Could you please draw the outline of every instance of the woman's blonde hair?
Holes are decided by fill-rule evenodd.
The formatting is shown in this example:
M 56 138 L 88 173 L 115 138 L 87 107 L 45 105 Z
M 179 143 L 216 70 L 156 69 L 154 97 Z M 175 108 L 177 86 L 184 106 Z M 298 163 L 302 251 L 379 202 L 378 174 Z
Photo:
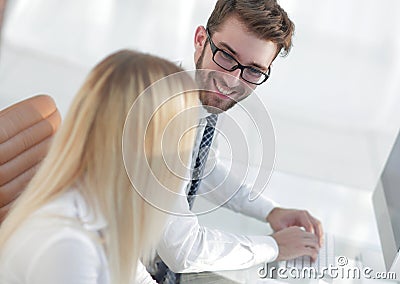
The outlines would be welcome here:
M 197 92 L 188 92 L 175 96 L 190 88 L 191 79 L 184 75 L 172 80 L 159 83 L 155 89 L 148 89 L 144 94 L 145 98 L 136 103 L 140 95 L 148 86 L 164 77 L 182 70 L 170 62 L 156 57 L 129 50 L 122 50 L 107 57 L 94 68 L 77 94 L 65 119 L 54 139 L 48 154 L 29 186 L 19 198 L 0 229 L 0 250 L 20 225 L 37 209 L 71 188 L 76 188 L 90 205 L 98 208 L 108 224 L 103 239 L 110 268 L 112 283 L 128 283 L 135 274 L 137 259 L 150 247 L 160 234 L 163 217 L 160 211 L 145 202 L 132 185 L 140 187 L 140 192 L 145 192 L 149 177 L 154 175 L 159 182 L 160 195 L 164 184 L 170 190 L 177 192 L 183 185 L 182 179 L 170 172 L 172 165 L 160 166 L 162 159 L 159 152 L 177 156 L 176 163 L 188 161 L 193 143 L 193 132 L 183 135 L 184 131 L 194 125 L 196 118 L 184 110 L 197 104 Z M 170 143 L 161 143 L 165 129 L 171 120 L 180 115 L 169 135 L 179 142 L 179 147 Z M 131 114 L 126 122 L 129 111 L 135 101 L 137 111 Z M 153 193 L 158 194 L 153 186 Z

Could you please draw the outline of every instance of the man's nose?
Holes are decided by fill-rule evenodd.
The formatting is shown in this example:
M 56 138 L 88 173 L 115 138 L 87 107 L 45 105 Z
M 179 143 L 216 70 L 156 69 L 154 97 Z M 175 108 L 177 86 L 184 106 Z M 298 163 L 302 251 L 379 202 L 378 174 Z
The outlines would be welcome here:
M 228 86 L 230 87 L 234 87 L 240 84 L 241 83 L 241 79 L 240 77 L 241 71 L 240 69 L 236 69 L 236 70 L 229 72 L 225 72 L 229 75 L 225 76 L 225 80 Z

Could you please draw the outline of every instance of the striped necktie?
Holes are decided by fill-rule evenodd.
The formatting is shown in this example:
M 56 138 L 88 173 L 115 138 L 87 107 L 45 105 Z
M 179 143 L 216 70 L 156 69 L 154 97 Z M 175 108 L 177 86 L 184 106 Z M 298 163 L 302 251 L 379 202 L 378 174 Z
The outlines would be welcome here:
M 199 149 L 195 163 L 192 173 L 192 177 L 191 181 L 188 185 L 189 190 L 187 198 L 190 208 L 192 208 L 193 204 L 202 176 L 214 134 L 215 127 L 218 117 L 215 113 L 206 117 L 207 123 L 204 130 L 202 138 L 200 144 Z M 180 274 L 172 272 L 161 259 L 157 254 L 155 264 L 156 262 L 157 271 L 152 275 L 155 280 L 159 283 L 168 284 L 180 284 Z
M 189 205 L 190 209 L 192 208 L 195 197 L 200 184 L 209 152 L 210 148 L 213 138 L 216 124 L 218 116 L 216 114 L 212 114 L 206 117 L 207 123 L 204 130 L 202 139 L 200 143 L 198 154 L 196 159 L 194 168 L 193 169 L 191 181 L 188 185 L 189 189 L 187 198 Z

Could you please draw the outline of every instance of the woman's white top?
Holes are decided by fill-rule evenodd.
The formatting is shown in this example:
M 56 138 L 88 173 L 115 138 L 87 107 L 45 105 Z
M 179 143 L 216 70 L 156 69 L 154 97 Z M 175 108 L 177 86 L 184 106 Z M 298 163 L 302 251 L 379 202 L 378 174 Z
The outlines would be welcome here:
M 107 225 L 104 219 L 100 218 L 95 219 L 93 213 L 87 205 L 82 196 L 75 190 L 71 190 L 42 207 L 23 223 L 7 243 L 0 253 L 0 283 L 17 284 L 110 284 L 108 263 L 105 254 L 104 248 L 100 241 L 101 234 Z M 143 265 L 139 262 L 136 279 L 133 283 L 156 283 L 147 272 Z

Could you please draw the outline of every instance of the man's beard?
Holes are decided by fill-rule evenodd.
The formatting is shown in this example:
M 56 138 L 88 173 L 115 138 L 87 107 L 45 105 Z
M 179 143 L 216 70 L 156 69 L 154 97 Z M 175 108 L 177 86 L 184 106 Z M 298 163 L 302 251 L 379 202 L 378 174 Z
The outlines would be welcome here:
M 204 71 L 198 72 L 198 76 L 196 76 L 196 79 L 200 85 L 201 89 L 199 97 L 201 102 L 204 107 L 209 113 L 213 113 L 217 114 L 226 111 L 231 108 L 240 100 L 248 96 L 244 94 L 243 98 L 236 100 L 233 98 L 218 98 L 212 91 L 206 91 L 210 88 L 206 86 L 214 85 L 214 81 L 216 77 L 221 77 L 214 75 L 219 71 L 213 71 L 207 70 L 209 71 Z M 196 69 L 202 69 L 203 62 L 205 51 L 205 47 L 196 63 Z M 238 92 L 243 93 L 245 92 L 245 88 L 239 88 Z

